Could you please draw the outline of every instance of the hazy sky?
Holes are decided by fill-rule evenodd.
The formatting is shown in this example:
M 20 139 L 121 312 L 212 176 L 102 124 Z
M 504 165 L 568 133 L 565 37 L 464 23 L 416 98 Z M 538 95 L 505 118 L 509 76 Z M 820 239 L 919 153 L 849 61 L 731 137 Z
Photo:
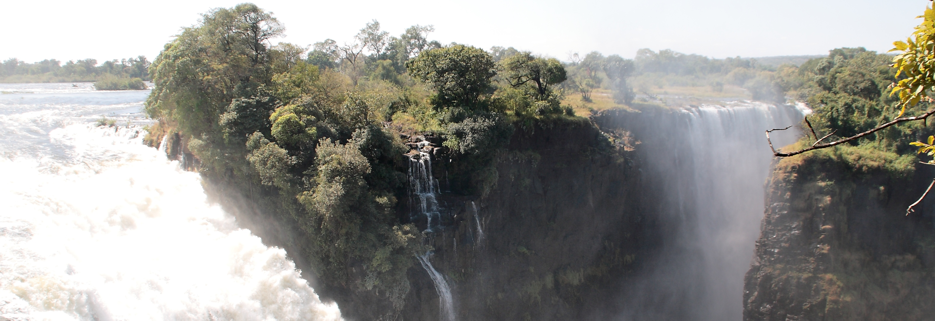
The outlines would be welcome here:
M 930 2 L 923 0 L 733 0 L 603 1 L 587 0 L 565 1 L 543 0 L 531 1 L 489 0 L 455 1 L 450 0 L 378 1 L 300 1 L 260 0 L 253 3 L 273 13 L 286 28 L 286 37 L 278 40 L 306 46 L 330 37 L 341 43 L 349 40 L 369 21 L 376 18 L 385 30 L 396 36 L 413 24 L 434 25 L 436 31 L 429 37 L 444 44 L 456 42 L 488 49 L 493 46 L 510 46 L 567 61 L 570 53 L 596 51 L 632 58 L 639 48 L 666 49 L 718 58 L 825 54 L 830 48 L 862 46 L 880 52 L 889 50 L 893 41 L 906 38 L 921 20 L 916 18 Z M 197 24 L 201 14 L 217 7 L 231 7 L 242 1 L 203 0 L 129 1 L 37 1 L 5 1 L 1 29 L 0 59 L 17 58 L 29 62 L 50 58 L 63 60 L 94 58 L 99 61 L 146 55 L 151 61 L 182 27 Z

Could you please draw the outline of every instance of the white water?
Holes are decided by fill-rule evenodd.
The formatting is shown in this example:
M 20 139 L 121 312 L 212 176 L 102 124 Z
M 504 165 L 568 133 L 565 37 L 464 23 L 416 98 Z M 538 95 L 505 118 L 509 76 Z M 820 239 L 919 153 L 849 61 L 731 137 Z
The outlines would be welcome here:
M 758 103 L 735 102 L 722 106 L 705 106 L 683 110 L 671 123 L 649 126 L 647 132 L 641 134 L 647 161 L 646 170 L 663 190 L 657 192 L 662 202 L 659 208 L 670 231 L 664 237 L 667 241 L 667 252 L 650 273 L 639 277 L 641 284 L 629 290 L 631 309 L 623 314 L 622 319 L 741 320 L 744 275 L 749 269 L 764 210 L 765 185 L 773 157 L 763 131 L 798 124 L 808 111 L 805 107 L 775 106 Z M 799 132 L 791 130 L 771 134 L 774 145 L 778 148 L 795 141 Z
M 178 163 L 167 161 L 165 154 L 142 145 L 142 125 L 147 122 L 139 113 L 147 91 L 117 92 L 94 92 L 64 84 L 0 85 L 1 90 L 17 93 L 0 95 L 0 124 L 4 134 L 0 140 L 0 267 L 0 320 L 340 320 L 340 312 L 334 303 L 322 303 L 281 249 L 268 247 L 217 206 L 208 204 L 198 174 L 179 170 Z M 92 125 L 102 114 L 118 119 L 119 129 Z
M 416 256 L 417 257 L 423 268 L 427 271 L 433 282 L 435 289 L 439 296 L 439 302 L 440 320 L 454 321 L 455 319 L 453 298 L 449 287 L 443 275 L 436 271 L 429 260 L 430 252 L 428 252 L 423 255 Z
M 749 268 L 764 209 L 765 182 L 769 174 L 770 163 L 773 157 L 766 141 L 764 131 L 768 129 L 781 128 L 800 123 L 802 115 L 787 108 L 755 103 L 747 104 L 736 104 L 725 108 L 718 106 L 706 106 L 688 111 L 691 115 L 689 133 L 691 148 L 690 154 L 697 225 L 693 227 L 694 237 L 685 241 L 694 243 L 703 255 L 700 263 L 704 270 L 704 284 L 706 293 L 699 302 L 705 307 L 702 311 L 706 320 L 741 320 L 743 279 Z M 794 142 L 796 132 L 792 130 L 784 133 L 775 132 L 771 136 L 777 148 Z
M 426 231 L 433 232 L 433 226 L 437 226 L 437 222 L 433 225 L 433 219 L 437 221 L 440 217 L 439 206 L 436 197 L 438 190 L 438 182 L 433 178 L 430 155 L 422 150 L 428 145 L 428 141 L 423 141 L 418 144 L 419 150 L 419 158 L 410 158 L 409 176 L 410 186 L 410 193 L 417 197 L 419 206 L 419 215 L 424 215 L 427 220 L 427 226 Z
M 479 244 L 484 238 L 484 232 L 483 232 L 479 217 L 479 212 L 476 205 L 472 200 L 471 204 L 478 234 L 476 243 Z

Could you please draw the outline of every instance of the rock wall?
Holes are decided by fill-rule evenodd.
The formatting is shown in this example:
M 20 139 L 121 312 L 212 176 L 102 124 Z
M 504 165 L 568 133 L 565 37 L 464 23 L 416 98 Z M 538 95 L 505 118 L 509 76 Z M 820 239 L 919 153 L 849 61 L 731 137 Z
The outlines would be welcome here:
M 487 174 L 496 176 L 494 185 L 482 195 L 462 197 L 444 193 L 439 199 L 449 211 L 453 222 L 448 228 L 427 237 L 435 249 L 432 261 L 436 269 L 446 276 L 452 289 L 457 320 L 568 320 L 601 319 L 600 315 L 614 309 L 622 285 L 638 270 L 660 241 L 655 239 L 653 218 L 643 206 L 647 196 L 641 188 L 641 177 L 636 159 L 612 147 L 600 131 L 589 122 L 540 123 L 527 130 L 517 129 L 506 152 L 495 157 L 495 170 Z M 412 269 L 409 275 L 414 284 L 402 317 L 406 320 L 438 320 L 438 296 L 424 269 Z M 435 168 L 436 176 L 444 181 L 445 166 L 443 159 Z M 476 203 L 477 211 L 470 205 Z
M 933 173 L 928 169 L 913 170 L 907 160 L 876 151 L 849 148 L 809 154 L 776 161 L 768 185 L 765 215 L 752 266 L 745 278 L 744 303 L 744 320 L 927 320 L 935 314 L 935 237 L 933 222 L 935 203 L 931 195 L 914 214 L 906 216 L 906 208 L 921 195 Z

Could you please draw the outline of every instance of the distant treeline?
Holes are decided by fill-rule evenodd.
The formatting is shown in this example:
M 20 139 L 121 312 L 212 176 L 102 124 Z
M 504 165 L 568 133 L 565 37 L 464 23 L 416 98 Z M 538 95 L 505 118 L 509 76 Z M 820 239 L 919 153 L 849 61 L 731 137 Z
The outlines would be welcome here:
M 54 82 L 83 82 L 100 81 L 106 79 L 129 79 L 138 78 L 143 81 L 151 80 L 147 70 L 151 63 L 143 55 L 135 58 L 105 61 L 99 65 L 97 59 L 88 59 L 73 61 L 63 62 L 53 59 L 48 59 L 33 63 L 29 63 L 12 58 L 0 63 L 0 82 L 5 83 Z

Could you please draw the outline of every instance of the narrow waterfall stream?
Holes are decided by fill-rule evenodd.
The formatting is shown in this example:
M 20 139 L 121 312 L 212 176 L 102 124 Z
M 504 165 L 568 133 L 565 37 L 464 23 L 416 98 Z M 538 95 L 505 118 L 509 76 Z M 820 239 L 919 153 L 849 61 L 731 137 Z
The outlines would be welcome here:
M 418 215 L 424 216 L 427 220 L 427 226 L 426 231 L 432 232 L 434 227 L 438 227 L 440 218 L 439 205 L 436 198 L 438 190 L 438 182 L 434 178 L 432 172 L 431 155 L 423 150 L 428 142 L 424 141 L 418 143 L 419 154 L 411 156 L 409 170 L 410 194 L 416 198 L 411 201 L 418 202 L 418 207 L 412 206 L 419 209 L 418 213 L 412 213 L 411 221 L 419 219 Z
M 424 150 L 430 142 L 424 140 L 417 143 L 418 154 L 410 156 L 409 178 L 411 202 L 417 202 L 419 206 L 411 206 L 411 208 L 419 209 L 417 213 L 411 213 L 410 220 L 415 221 L 424 216 L 427 221 L 425 232 L 434 232 L 433 228 L 440 228 L 440 211 L 436 196 L 439 191 L 437 180 L 433 178 L 431 163 L 431 155 Z M 455 320 L 454 301 L 448 284 L 443 275 L 434 268 L 429 260 L 430 253 L 416 255 L 421 265 L 429 275 L 439 296 L 440 314 L 440 319 L 451 321 Z
M 455 321 L 455 315 L 453 301 L 453 299 L 450 288 L 445 280 L 443 275 L 436 271 L 429 260 L 431 252 L 429 252 L 422 255 L 418 255 L 417 257 L 421 265 L 428 273 L 434 284 L 436 291 L 439 295 L 439 308 L 440 314 L 439 319 L 447 321 Z
M 147 120 L 139 113 L 148 91 L 97 92 L 85 85 L 76 88 L 68 84 L 3 84 L 0 104 L 0 203 L 5 207 L 0 213 L 0 320 L 340 320 L 342 315 L 334 303 L 323 303 L 282 249 L 267 246 L 248 230 L 240 228 L 234 218 L 215 205 L 208 204 L 199 174 L 180 170 L 177 162 L 168 161 L 164 152 L 141 144 Z M 118 120 L 115 127 L 95 126 L 101 114 Z
M 480 244 L 480 243 L 484 238 L 484 234 L 479 217 L 479 213 L 478 209 L 476 205 L 473 201 L 471 201 L 471 205 L 475 222 L 476 224 L 477 233 L 477 237 L 476 244 Z

